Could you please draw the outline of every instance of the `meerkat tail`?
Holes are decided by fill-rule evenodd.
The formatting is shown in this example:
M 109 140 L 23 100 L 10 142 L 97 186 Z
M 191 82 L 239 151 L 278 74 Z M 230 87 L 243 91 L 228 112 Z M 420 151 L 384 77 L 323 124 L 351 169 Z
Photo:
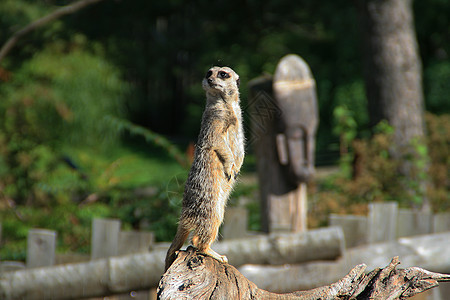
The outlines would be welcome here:
M 171 265 L 175 260 L 176 256 L 175 252 L 179 250 L 183 245 L 187 238 L 190 232 L 190 231 L 181 224 L 179 224 L 176 235 L 172 243 L 167 252 L 165 262 L 165 273 Z

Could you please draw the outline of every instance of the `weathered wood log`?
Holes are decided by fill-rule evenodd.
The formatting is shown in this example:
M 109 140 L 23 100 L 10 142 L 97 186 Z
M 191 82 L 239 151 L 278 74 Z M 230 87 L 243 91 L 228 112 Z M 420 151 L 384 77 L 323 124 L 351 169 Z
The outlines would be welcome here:
M 362 264 L 355 267 L 345 276 L 336 283 L 307 291 L 301 291 L 285 294 L 275 294 L 259 288 L 253 283 L 244 277 L 237 269 L 230 265 L 221 263 L 214 259 L 198 253 L 190 246 L 186 251 L 179 252 L 176 260 L 162 278 L 157 291 L 159 299 L 163 300 L 168 299 L 300 299 L 305 300 L 316 299 L 402 299 L 410 297 L 438 285 L 438 281 L 450 281 L 450 275 L 433 273 L 420 268 L 395 269 L 399 263 L 398 257 L 394 257 L 389 265 L 383 269 L 378 268 L 365 275 L 366 265 Z
M 3 273 L 0 277 L 0 299 L 6 300 L 27 299 L 25 300 L 75 299 L 96 297 L 124 293 L 134 290 L 143 290 L 156 287 L 164 270 L 164 259 L 166 250 L 149 253 L 140 253 L 131 255 L 94 260 L 89 262 L 23 270 Z
M 301 289 L 306 290 L 329 284 L 342 278 L 352 267 L 361 263 L 365 263 L 369 269 L 374 269 L 386 265 L 392 257 L 397 256 L 401 258 L 403 267 L 407 267 L 418 266 L 434 272 L 445 273 L 450 273 L 450 249 L 449 245 L 450 237 L 450 232 L 444 233 L 404 238 L 399 239 L 394 242 L 389 242 L 364 246 L 346 250 L 344 256 L 336 261 L 332 262 L 311 262 L 299 265 L 267 266 L 247 265 L 238 269 L 247 279 L 253 282 L 260 288 L 280 293 L 290 292 Z
M 267 235 L 263 235 L 241 239 L 229 240 L 219 243 L 213 245 L 214 250 L 221 254 L 226 255 L 230 264 L 236 267 L 246 264 L 268 264 L 277 265 L 290 263 L 294 264 L 298 264 L 303 262 L 319 260 L 334 260 L 343 255 L 345 248 L 345 244 L 343 232 L 340 227 L 326 227 L 299 233 L 279 233 Z
M 144 290 L 157 286 L 164 269 L 163 262 L 167 248 L 163 250 L 95 260 L 90 262 L 41 268 L 4 273 L 0 278 L 0 299 L 4 300 L 17 299 L 74 299 L 124 293 L 133 290 Z M 217 243 L 212 246 L 220 253 L 227 255 L 233 265 L 238 266 L 248 263 L 256 263 L 260 264 L 269 263 L 275 264 L 296 263 L 314 260 L 333 260 L 342 255 L 344 250 L 344 240 L 341 228 L 337 227 L 329 227 L 297 234 L 281 234 L 265 235 Z

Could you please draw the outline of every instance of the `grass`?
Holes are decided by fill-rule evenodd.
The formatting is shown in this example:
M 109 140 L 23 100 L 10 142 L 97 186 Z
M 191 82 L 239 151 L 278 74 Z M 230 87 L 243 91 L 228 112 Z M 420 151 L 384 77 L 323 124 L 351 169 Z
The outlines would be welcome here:
M 95 181 L 95 185 L 103 189 L 114 187 L 124 189 L 132 189 L 144 186 L 158 185 L 168 181 L 175 176 L 181 174 L 188 172 L 174 160 L 161 150 L 150 146 L 137 145 L 137 147 L 123 146 L 115 147 L 104 152 L 100 150 L 88 148 L 76 149 L 67 149 L 64 151 L 75 163 L 79 167 L 79 171 L 86 174 L 91 180 Z

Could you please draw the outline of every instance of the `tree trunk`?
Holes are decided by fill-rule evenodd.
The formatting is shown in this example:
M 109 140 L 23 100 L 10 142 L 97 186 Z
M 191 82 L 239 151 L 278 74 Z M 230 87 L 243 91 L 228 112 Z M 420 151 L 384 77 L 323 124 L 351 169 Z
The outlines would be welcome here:
M 424 147 L 424 111 L 421 66 L 414 26 L 411 0 L 364 0 L 356 1 L 359 13 L 363 45 L 365 80 L 370 120 L 372 127 L 385 119 L 394 129 L 394 143 L 391 152 L 394 157 L 401 160 L 400 172 L 409 182 L 422 180 L 415 178 L 413 167 L 419 168 L 418 172 L 426 172 L 428 166 L 414 166 L 412 161 L 418 159 L 417 143 L 421 143 Z M 424 197 L 425 189 L 425 183 L 421 182 L 414 191 L 409 185 L 404 187 L 412 197 Z
M 378 268 L 365 275 L 366 266 L 362 264 L 355 267 L 345 276 L 336 283 L 307 291 L 299 291 L 287 294 L 277 294 L 260 289 L 253 283 L 247 279 L 232 266 L 227 264 L 223 264 L 212 258 L 203 256 L 190 247 L 185 251 L 181 251 L 176 260 L 162 278 L 157 291 L 159 299 L 289 299 L 301 299 L 305 300 L 324 299 L 403 299 L 415 295 L 438 285 L 438 281 L 450 281 L 450 275 L 434 273 L 418 268 L 396 269 L 399 262 L 396 256 L 387 267 L 383 269 Z

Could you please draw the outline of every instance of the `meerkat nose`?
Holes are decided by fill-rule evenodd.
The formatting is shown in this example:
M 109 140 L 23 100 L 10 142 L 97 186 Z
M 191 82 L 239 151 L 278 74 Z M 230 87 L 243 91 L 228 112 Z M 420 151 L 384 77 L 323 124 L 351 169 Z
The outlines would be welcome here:
M 213 81 L 213 79 L 211 78 L 209 78 L 207 79 L 208 83 L 212 83 Z

